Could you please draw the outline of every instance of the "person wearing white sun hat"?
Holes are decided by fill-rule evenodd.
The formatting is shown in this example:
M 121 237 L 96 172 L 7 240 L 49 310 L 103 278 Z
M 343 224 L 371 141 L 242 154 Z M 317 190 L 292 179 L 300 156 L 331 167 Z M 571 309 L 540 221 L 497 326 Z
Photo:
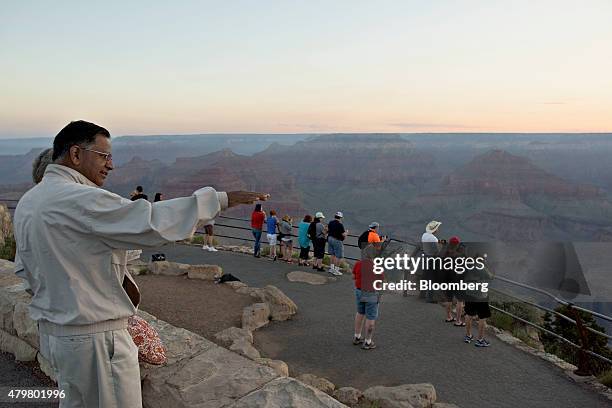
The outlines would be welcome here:
M 439 231 L 440 227 L 443 223 L 433 220 L 426 225 L 425 231 L 422 235 L 421 239 L 423 252 L 426 257 L 437 257 L 440 250 L 440 241 L 436 235 Z M 435 275 L 435 271 L 426 268 L 423 271 L 423 280 L 432 280 Z M 425 294 L 425 300 L 429 303 L 434 303 L 434 291 L 428 290 Z

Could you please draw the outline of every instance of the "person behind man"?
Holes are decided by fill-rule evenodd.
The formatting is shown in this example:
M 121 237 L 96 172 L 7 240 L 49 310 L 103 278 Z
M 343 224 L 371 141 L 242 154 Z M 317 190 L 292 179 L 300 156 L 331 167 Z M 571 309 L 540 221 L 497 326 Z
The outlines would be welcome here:
M 34 183 L 37 184 L 41 182 L 46 168 L 52 161 L 53 149 L 51 148 L 47 148 L 40 153 L 37 157 L 32 164 L 32 178 Z
M 308 236 L 308 229 L 312 221 L 312 217 L 310 214 L 306 214 L 301 222 L 298 227 L 298 240 L 300 247 L 299 262 L 298 260 L 300 266 L 306 266 L 309 258 L 310 244 L 311 240 Z
M 328 223 L 328 236 L 327 240 L 328 246 L 328 251 L 330 255 L 330 266 L 328 272 L 334 275 L 342 275 L 340 268 L 343 257 L 343 251 L 344 247 L 343 242 L 345 239 L 348 232 L 344 227 L 342 222 L 343 216 L 342 212 L 338 211 L 335 215 L 333 220 Z
M 154 200 L 154 202 L 163 201 L 164 197 L 163 199 L 163 194 L 159 192 L 158 191 L 155 195 Z
M 321 221 L 325 218 L 322 212 L 316 212 L 315 217 L 308 229 L 308 235 L 313 243 L 313 249 L 315 261 L 312 268 L 321 271 L 325 270 L 322 265 L 325 253 L 327 226 Z
M 40 153 L 32 163 L 32 181 L 36 184 L 41 182 L 47 167 L 52 162 L 53 148 L 47 148 L 40 152 Z M 17 250 L 16 249 L 15 258 L 15 264 L 14 271 L 17 276 L 23 279 L 24 286 L 24 290 L 31 295 L 34 295 L 25 276 L 23 267 Z M 44 342 L 42 342 L 42 346 L 44 347 Z
M 421 238 L 423 252 L 426 258 L 430 258 L 437 257 L 442 247 L 441 242 L 436 235 L 437 234 L 442 223 L 438 221 L 433 220 L 426 225 L 426 229 Z M 434 281 L 437 279 L 435 268 L 423 268 L 422 278 L 425 280 Z M 435 303 L 434 296 L 435 292 L 431 290 L 427 290 L 424 296 L 427 303 Z
M 199 221 L 212 219 L 224 208 L 268 198 L 267 194 L 250 192 L 217 192 L 209 187 L 199 189 L 191 196 L 152 204 L 144 200 L 130 201 L 101 188 L 113 167 L 110 133 L 100 126 L 84 121 L 75 121 L 63 128 L 54 139 L 52 163 L 48 165 L 42 181 L 27 192 L 18 203 L 14 217 L 14 232 L 24 276 L 34 293 L 29 308 L 30 317 L 38 323 L 39 333 L 48 336 L 49 360 L 57 375 L 58 387 L 67 393 L 59 407 L 140 407 L 142 403 L 137 348 L 127 330 L 128 317 L 134 315 L 140 300 L 138 288 L 126 272 L 127 249 L 151 248 L 190 237 Z
M 379 255 L 380 249 L 376 244 L 368 244 L 362 250 L 362 256 L 360 260 L 356 262 L 353 268 L 354 289 L 356 300 L 356 312 L 354 322 L 354 328 L 353 345 L 358 345 L 363 343 L 362 349 L 369 350 L 376 348 L 376 344 L 372 340 L 376 321 L 378 317 L 380 298 L 380 294 L 375 289 L 374 280 L 385 279 L 383 274 L 378 275 L 373 273 L 373 259 Z M 362 335 L 365 328 L 365 336 Z
M 251 215 L 251 223 L 252 233 L 254 237 L 255 241 L 254 246 L 254 257 L 258 258 L 261 256 L 260 254 L 261 238 L 263 229 L 263 225 L 266 220 L 265 212 L 262 209 L 262 205 L 258 203 L 255 206 L 254 210 Z
M 139 199 L 141 199 L 148 200 L 148 196 L 143 192 L 143 187 L 139 185 L 139 186 L 136 187 L 135 194 L 130 197 L 131 201 L 135 201 Z

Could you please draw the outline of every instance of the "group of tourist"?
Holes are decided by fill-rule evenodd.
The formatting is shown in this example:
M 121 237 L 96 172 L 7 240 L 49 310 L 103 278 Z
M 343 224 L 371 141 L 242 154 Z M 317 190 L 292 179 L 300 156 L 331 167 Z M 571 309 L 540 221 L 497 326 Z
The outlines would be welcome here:
M 380 238 L 376 231 L 377 223 L 372 223 L 369 231 L 359 237 L 359 245 L 362 250 L 362 259 L 356 262 L 353 268 L 354 287 L 356 299 L 356 312 L 354 322 L 355 330 L 353 340 L 353 345 L 361 345 L 362 349 L 369 350 L 377 348 L 372 339 L 375 325 L 378 315 L 381 292 L 375 289 L 374 280 L 384 279 L 384 275 L 374 275 L 373 270 L 373 260 L 381 255 L 382 246 L 380 242 L 386 240 Z M 450 323 L 457 327 L 465 327 L 464 343 L 470 344 L 473 340 L 476 347 L 489 347 L 490 343 L 485 338 L 486 321 L 491 315 L 487 294 L 479 291 L 453 290 L 438 291 L 429 290 L 421 292 L 421 297 L 430 303 L 437 303 L 436 297 L 442 297 L 446 315 L 445 322 Z M 435 220 L 428 223 L 421 237 L 421 246 L 415 255 L 427 258 L 465 258 L 469 256 L 468 249 L 456 235 L 447 240 L 437 238 L 440 232 L 441 222 Z M 443 270 L 425 267 L 420 272 L 420 279 L 438 283 L 457 283 L 465 277 L 464 271 L 460 274 L 454 270 Z M 480 271 L 469 272 L 470 279 L 485 281 L 491 278 L 486 267 Z M 478 322 L 478 331 L 476 340 L 472 332 L 472 323 L 476 318 Z M 453 316 L 453 303 L 455 307 Z
M 315 213 L 314 217 L 307 213 L 297 227 L 297 243 L 300 249 L 297 262 L 301 266 L 308 265 L 311 246 L 314 258 L 312 268 L 319 271 L 325 271 L 323 264 L 326 246 L 330 257 L 328 272 L 337 276 L 342 275 L 341 268 L 344 256 L 344 242 L 349 231 L 343 225 L 344 214 L 340 211 L 336 212 L 333 220 L 326 224 L 324 214 L 320 211 Z M 265 228 L 269 249 L 269 257 L 273 262 L 280 258 L 289 263 L 293 263 L 293 231 L 294 227 L 292 218 L 288 215 L 283 216 L 279 221 L 275 209 L 269 211 L 268 215 L 264 212 L 261 204 L 256 204 L 251 216 L 251 225 L 252 233 L 255 239 L 254 248 L 254 257 L 261 258 L 261 238 Z M 280 245 L 280 254 L 277 254 L 276 245 Z

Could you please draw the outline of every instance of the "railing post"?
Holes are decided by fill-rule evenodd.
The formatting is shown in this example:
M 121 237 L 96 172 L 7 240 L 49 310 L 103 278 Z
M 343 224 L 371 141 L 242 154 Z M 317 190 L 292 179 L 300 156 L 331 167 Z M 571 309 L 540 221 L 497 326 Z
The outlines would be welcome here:
M 578 362 L 577 369 L 574 373 L 580 376 L 588 376 L 592 374 L 588 355 L 584 350 L 588 350 L 588 334 L 586 329 L 582 321 L 579 311 L 575 310 L 570 302 L 568 305 L 568 310 L 576 322 L 578 332 L 579 342 L 581 347 L 578 351 Z

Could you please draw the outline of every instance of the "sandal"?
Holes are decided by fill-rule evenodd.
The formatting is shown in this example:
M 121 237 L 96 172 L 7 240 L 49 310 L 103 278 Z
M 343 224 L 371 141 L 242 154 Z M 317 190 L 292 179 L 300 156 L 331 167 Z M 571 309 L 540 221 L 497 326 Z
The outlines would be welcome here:
M 454 326 L 459 327 L 465 327 L 466 325 L 466 323 L 464 322 L 456 322 L 455 321 Z
M 454 322 L 456 320 L 453 318 L 449 319 L 445 319 L 445 322 L 450 323 L 450 322 Z

